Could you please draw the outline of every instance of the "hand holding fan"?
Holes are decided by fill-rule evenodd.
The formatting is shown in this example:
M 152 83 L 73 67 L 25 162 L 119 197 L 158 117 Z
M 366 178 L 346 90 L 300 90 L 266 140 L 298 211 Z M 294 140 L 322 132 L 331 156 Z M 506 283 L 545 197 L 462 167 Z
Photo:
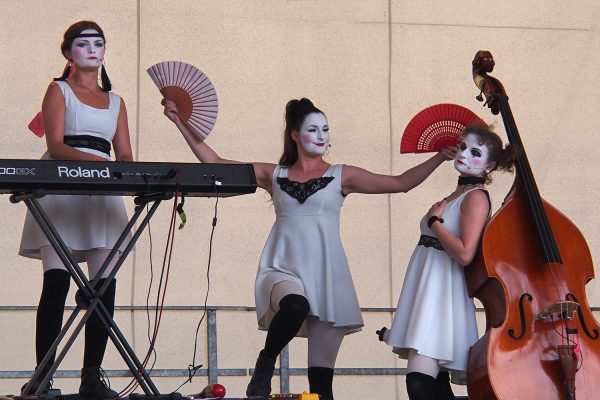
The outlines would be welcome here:
M 178 115 L 193 130 L 204 139 L 209 135 L 215 125 L 218 111 L 218 101 L 216 92 L 212 83 L 204 73 L 194 66 L 180 61 L 165 61 L 151 66 L 147 71 L 151 78 L 165 98 L 174 101 L 177 105 L 179 110 Z
M 400 153 L 412 153 L 435 152 L 440 150 L 446 146 L 452 146 L 458 144 L 460 140 L 460 134 L 465 127 L 472 123 L 478 122 L 485 123 L 478 116 L 468 109 L 459 105 L 445 103 L 431 106 L 423 110 L 413 117 L 406 127 L 401 140 Z

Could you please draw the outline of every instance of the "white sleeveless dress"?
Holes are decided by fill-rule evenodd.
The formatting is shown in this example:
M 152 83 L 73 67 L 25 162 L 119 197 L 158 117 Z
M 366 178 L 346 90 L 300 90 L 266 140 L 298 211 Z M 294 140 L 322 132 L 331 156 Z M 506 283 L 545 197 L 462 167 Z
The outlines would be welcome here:
M 386 341 L 401 358 L 407 358 L 409 349 L 414 349 L 420 354 L 438 360 L 441 368 L 452 371 L 452 379 L 454 383 L 464 384 L 469 349 L 478 339 L 474 302 L 467 292 L 464 275 L 464 268 L 460 265 L 443 250 L 439 250 L 432 246 L 418 245 L 411 256 L 391 329 Z M 460 206 L 469 191 L 447 203 L 442 215 L 444 227 L 455 235 L 460 237 Z M 420 233 L 435 238 L 435 234 L 427 225 L 426 216 L 420 222 Z
M 111 249 L 127 224 L 128 218 L 123 200 L 120 196 L 82 195 L 48 195 L 37 199 L 78 263 L 85 261 L 82 251 L 98 248 Z M 121 97 L 109 91 L 109 109 L 100 109 L 89 106 L 79 101 L 67 83 L 63 81 L 56 81 L 64 96 L 66 106 L 64 135 L 89 135 L 101 138 L 111 142 L 116 132 L 117 121 L 120 109 Z M 19 251 L 19 255 L 40 260 L 40 247 L 51 245 L 28 210 L 25 220 Z M 82 151 L 110 159 L 108 155 L 100 151 L 86 148 L 77 148 Z M 46 151 L 41 159 L 51 159 Z
M 341 240 L 339 228 L 340 212 L 344 199 L 341 186 L 342 165 L 332 165 L 320 179 L 308 181 L 317 184 L 321 179 L 330 180 L 327 185 L 307 197 L 302 197 L 303 203 L 282 189 L 276 179 L 281 178 L 287 180 L 288 168 L 276 166 L 273 176 L 273 203 L 275 208 L 276 218 L 262 253 L 256 280 L 255 291 L 257 317 L 260 330 L 267 330 L 274 314 L 270 304 L 270 295 L 274 285 L 282 281 L 290 281 L 302 287 L 310 304 L 310 315 L 318 317 L 319 320 L 331 322 L 332 326 L 345 328 L 347 334 L 359 331 L 364 326 L 356 293 Z M 297 336 L 306 336 L 306 323 Z M 293 191 L 294 182 L 288 182 L 288 189 Z

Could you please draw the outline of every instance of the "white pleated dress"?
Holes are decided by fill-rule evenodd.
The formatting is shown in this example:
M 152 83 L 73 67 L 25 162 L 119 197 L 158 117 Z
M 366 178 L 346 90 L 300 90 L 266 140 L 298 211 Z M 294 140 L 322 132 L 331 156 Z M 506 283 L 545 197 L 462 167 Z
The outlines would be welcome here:
M 85 261 L 82 251 L 98 248 L 103 249 L 112 249 L 128 222 L 127 212 L 122 198 L 118 196 L 86 195 L 47 195 L 37 200 L 48 215 L 64 242 L 68 246 L 77 262 Z M 67 83 L 63 81 L 56 81 L 64 95 L 66 108 L 65 121 L 65 136 L 74 135 L 89 135 L 99 137 L 111 142 L 116 132 L 117 121 L 120 109 L 121 97 L 109 91 L 109 109 L 99 109 L 89 106 L 79 101 Z M 51 245 L 28 210 L 25 220 L 19 251 L 19 255 L 40 260 L 40 247 Z M 108 155 L 100 151 L 86 148 L 77 148 L 82 151 L 110 159 Z M 51 159 L 46 151 L 41 159 Z
M 465 384 L 469 348 L 477 341 L 478 335 L 473 298 L 468 295 L 464 275 L 464 268 L 460 265 L 443 250 L 439 250 L 432 246 L 417 245 L 410 259 L 392 326 L 385 342 L 393 347 L 393 352 L 406 359 L 409 349 L 415 349 L 420 354 L 438 360 L 440 368 L 452 371 L 452 383 Z M 455 235 L 460 237 L 460 206 L 469 191 L 447 203 L 442 215 L 444 227 Z M 421 234 L 436 238 L 434 232 L 428 228 L 425 216 L 420 223 Z
M 277 178 L 287 179 L 289 168 L 276 166 L 273 176 L 273 203 L 275 208 L 276 218 L 262 253 L 256 280 L 255 291 L 257 318 L 260 330 L 267 330 L 274 314 L 273 310 L 270 306 L 270 297 L 273 286 L 279 282 L 290 281 L 303 288 L 310 305 L 310 315 L 315 316 L 321 321 L 331 322 L 332 326 L 345 328 L 347 334 L 359 331 L 364 326 L 356 293 L 341 240 L 339 228 L 341 207 L 345 198 L 341 187 L 342 165 L 331 165 L 321 179 L 308 181 L 317 186 L 324 177 L 331 177 L 327 185 L 306 198 L 302 203 L 280 187 Z M 297 335 L 306 337 L 306 323 Z

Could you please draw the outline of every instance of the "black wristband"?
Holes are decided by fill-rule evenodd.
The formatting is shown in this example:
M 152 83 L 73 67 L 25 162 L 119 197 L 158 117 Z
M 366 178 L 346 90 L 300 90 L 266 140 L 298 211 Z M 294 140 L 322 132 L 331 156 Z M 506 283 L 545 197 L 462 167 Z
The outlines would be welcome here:
M 435 216 L 430 217 L 427 222 L 428 227 L 431 229 L 432 225 L 437 221 L 441 222 L 439 223 L 444 223 L 444 219 L 434 215 Z

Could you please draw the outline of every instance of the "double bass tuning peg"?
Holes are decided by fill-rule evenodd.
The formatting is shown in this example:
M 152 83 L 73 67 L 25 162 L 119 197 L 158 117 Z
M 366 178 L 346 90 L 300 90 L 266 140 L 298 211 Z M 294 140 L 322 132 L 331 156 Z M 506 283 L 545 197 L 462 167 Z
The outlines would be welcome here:
M 476 96 L 476 100 L 480 101 L 481 103 L 484 100 L 483 97 L 482 93 L 484 92 L 482 90 L 479 95 Z

